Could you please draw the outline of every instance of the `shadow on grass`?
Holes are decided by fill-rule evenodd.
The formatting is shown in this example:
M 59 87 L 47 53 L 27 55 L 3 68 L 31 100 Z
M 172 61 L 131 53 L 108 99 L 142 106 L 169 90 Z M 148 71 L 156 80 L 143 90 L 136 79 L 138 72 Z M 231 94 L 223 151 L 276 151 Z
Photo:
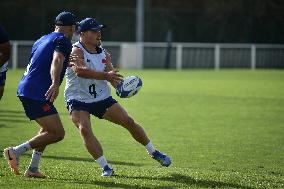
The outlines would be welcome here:
M 0 128 L 4 128 L 8 126 L 4 124 L 0 124 Z
M 0 121 L 7 122 L 29 122 L 29 120 L 24 111 L 10 110 L 0 110 Z M 69 115 L 68 111 L 63 113 L 59 113 L 59 115 Z M 15 119 L 16 118 L 18 119 Z M 24 119 L 21 119 L 22 118 Z
M 95 160 L 91 158 L 74 157 L 64 156 L 57 156 L 43 155 L 42 159 L 43 158 L 59 160 L 65 160 L 74 161 L 91 162 L 95 162 Z M 137 166 L 139 167 L 144 165 L 145 164 L 137 163 L 126 162 L 120 161 L 116 161 L 108 160 L 108 161 L 110 164 L 119 165 L 133 166 Z M 32 156 L 28 154 L 23 154 L 23 156 L 30 156 L 28 157 Z
M 27 117 L 25 115 L 24 111 L 8 110 L 0 110 L 0 122 L 10 122 L 15 123 L 19 122 L 21 123 L 25 123 L 29 121 Z M 25 119 L 20 119 L 23 118 Z
M 9 118 L 11 119 L 7 118 L 7 119 L 0 118 L 0 122 L 6 122 L 17 123 L 21 122 L 22 123 L 27 123 L 30 121 L 26 120 L 17 119 Z
M 166 177 L 158 177 L 152 176 L 154 177 L 142 176 L 126 176 L 116 175 L 112 177 L 108 178 L 106 178 L 106 181 L 87 180 L 75 179 L 58 178 L 48 177 L 51 179 L 47 182 L 52 182 L 52 180 L 61 181 L 59 182 L 65 181 L 69 183 L 84 184 L 96 185 L 104 187 L 119 188 L 136 188 L 138 189 L 143 188 L 148 189 L 152 188 L 171 189 L 180 187 L 178 186 L 155 186 L 151 185 L 145 186 L 141 186 L 133 184 L 127 184 L 110 181 L 110 179 L 114 178 L 127 179 L 129 182 L 129 179 L 133 179 L 133 181 L 138 180 L 136 179 L 143 180 L 150 180 L 148 181 L 154 184 L 153 181 L 163 181 L 168 182 L 179 183 L 185 185 L 189 188 L 191 187 L 212 188 L 235 188 L 250 189 L 254 189 L 254 188 L 242 185 L 237 184 L 218 181 L 204 180 L 197 180 L 189 176 L 187 176 L 179 174 L 171 174 L 170 176 Z M 146 183 L 148 182 L 144 182 L 142 183 Z
M 10 114 L 23 114 L 24 116 L 24 111 L 12 110 L 0 110 L 0 115 L 1 113 Z
M 5 118 L 9 117 L 14 118 L 28 118 L 24 115 L 26 114 L 11 114 L 1 113 L 0 111 L 0 117 Z
M 150 189 L 154 188 L 163 189 L 173 189 L 176 187 L 170 186 L 141 186 L 133 184 L 129 184 L 119 183 L 112 181 L 108 181 L 111 180 L 113 178 L 115 178 L 115 175 L 114 177 L 106 178 L 106 181 L 90 180 L 71 179 L 59 178 L 54 178 L 50 177 L 49 176 L 50 180 L 44 180 L 49 182 L 60 181 L 60 182 L 65 181 L 69 183 L 80 184 L 86 185 L 84 184 L 92 185 L 96 185 L 101 187 L 110 188 L 119 188 L 134 189 L 132 188 L 141 189 Z
M 164 181 L 167 181 L 177 183 L 185 184 L 188 186 L 202 187 L 215 188 L 220 188 L 218 187 L 227 188 L 227 187 L 234 188 L 253 189 L 255 189 L 254 188 L 237 184 L 224 182 L 220 181 L 203 180 L 195 179 L 189 176 L 184 175 L 174 173 L 176 174 L 172 174 L 169 176 L 162 176 L 157 177 L 153 176 L 154 177 L 142 176 L 124 176 L 118 175 L 116 176 L 120 178 L 135 179 L 140 179 Z

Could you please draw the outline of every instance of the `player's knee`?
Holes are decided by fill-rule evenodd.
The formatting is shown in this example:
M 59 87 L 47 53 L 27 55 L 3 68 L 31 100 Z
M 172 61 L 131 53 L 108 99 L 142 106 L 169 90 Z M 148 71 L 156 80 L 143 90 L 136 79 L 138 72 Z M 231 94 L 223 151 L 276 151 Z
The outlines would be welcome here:
M 58 140 L 60 141 L 64 139 L 65 135 L 65 131 L 63 130 L 61 130 L 57 135 Z
M 54 139 L 56 142 L 63 140 L 65 136 L 65 132 L 64 129 L 59 129 L 53 133 Z
M 78 128 L 87 124 L 85 120 L 77 116 L 72 116 L 72 121 Z
M 127 116 L 123 119 L 124 126 L 128 129 L 131 129 L 132 128 L 136 125 L 135 122 L 131 117 Z
M 89 126 L 86 124 L 80 124 L 78 127 L 79 131 L 82 136 L 89 136 L 87 135 L 91 134 L 91 130 Z
M 38 133 L 39 134 L 41 134 L 47 132 L 49 131 L 45 128 L 41 128 Z
M 80 121 L 80 118 L 78 117 L 72 116 L 72 121 L 76 126 L 79 125 Z

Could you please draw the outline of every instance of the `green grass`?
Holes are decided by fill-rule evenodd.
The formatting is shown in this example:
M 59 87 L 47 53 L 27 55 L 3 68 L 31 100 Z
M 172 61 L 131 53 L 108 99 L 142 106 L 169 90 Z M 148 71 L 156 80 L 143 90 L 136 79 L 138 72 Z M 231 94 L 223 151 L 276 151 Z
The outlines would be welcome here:
M 100 177 L 101 171 L 98 166 L 92 159 L 83 146 L 80 136 L 70 120 L 63 101 L 63 84 L 61 92 L 56 104 L 66 131 L 66 137 L 62 142 L 52 145 L 47 148 L 41 161 L 41 170 L 49 177 L 45 179 L 28 179 L 21 176 L 14 176 L 8 168 L 4 158 L 0 158 L 0 188 L 148 188 L 284 188 L 284 71 L 269 70 L 247 71 L 243 70 L 205 71 L 175 71 L 147 70 L 145 71 L 124 71 L 124 75 L 140 75 L 143 81 L 143 87 L 137 96 L 129 99 L 117 99 L 126 109 L 145 129 L 156 147 L 171 156 L 173 160 L 172 166 L 168 168 L 162 167 L 148 157 L 143 147 L 136 143 L 124 129 L 108 122 L 92 118 L 93 129 L 95 134 L 101 142 L 106 156 L 116 171 L 116 176 L 109 178 Z M 17 85 L 24 70 L 13 71 L 9 70 L 5 95 L 0 104 L 0 150 L 24 142 L 36 133 L 38 129 L 37 125 L 26 118 L 19 100 L 16 96 Z M 20 168 L 22 174 L 29 163 L 30 152 L 22 156 Z

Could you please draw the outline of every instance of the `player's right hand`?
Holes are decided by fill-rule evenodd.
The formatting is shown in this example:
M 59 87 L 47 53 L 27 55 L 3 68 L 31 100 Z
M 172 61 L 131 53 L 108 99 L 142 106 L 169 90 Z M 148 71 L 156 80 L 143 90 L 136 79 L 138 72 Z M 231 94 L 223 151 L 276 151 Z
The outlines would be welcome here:
M 54 102 L 54 101 L 57 97 L 59 93 L 59 85 L 52 84 L 49 88 L 45 95 L 46 99 L 50 101 L 50 102 Z

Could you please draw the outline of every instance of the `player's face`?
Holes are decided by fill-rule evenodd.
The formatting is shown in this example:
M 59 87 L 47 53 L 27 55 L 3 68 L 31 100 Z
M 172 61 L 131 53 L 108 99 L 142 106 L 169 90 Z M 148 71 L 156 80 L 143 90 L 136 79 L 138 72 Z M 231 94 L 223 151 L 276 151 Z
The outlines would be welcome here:
M 94 45 L 94 46 L 101 45 L 101 32 L 100 30 L 92 31 L 91 30 L 86 32 L 85 31 L 85 36 L 89 44 Z
M 67 37 L 70 39 L 72 39 L 73 35 L 75 31 L 75 27 L 76 27 L 74 24 L 73 26 L 69 26 L 68 28 Z

